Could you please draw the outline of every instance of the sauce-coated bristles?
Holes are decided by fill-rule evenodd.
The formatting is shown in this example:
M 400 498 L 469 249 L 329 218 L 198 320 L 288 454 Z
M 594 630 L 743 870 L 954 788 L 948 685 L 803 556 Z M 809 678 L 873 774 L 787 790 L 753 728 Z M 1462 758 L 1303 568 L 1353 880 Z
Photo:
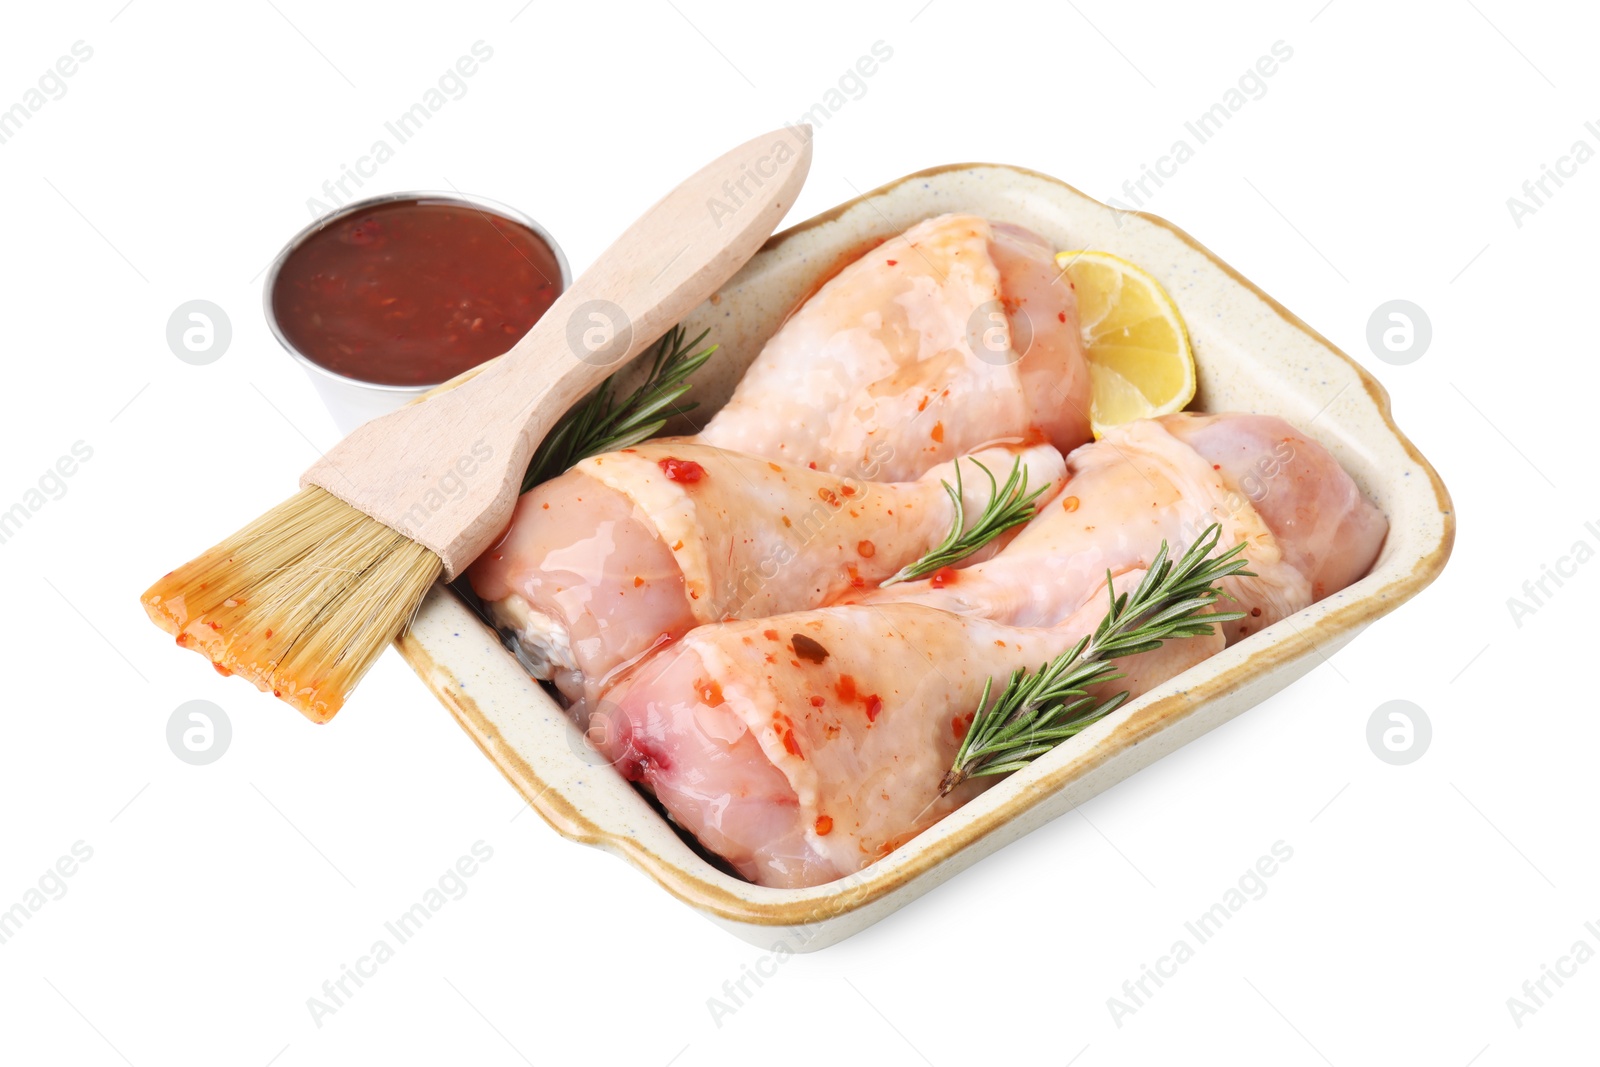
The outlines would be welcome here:
M 289 703 L 315 722 L 327 722 L 384 648 L 408 625 L 424 595 L 443 570 L 439 556 L 317 487 L 308 487 L 193 561 L 164 576 L 141 598 L 151 619 L 177 637 L 178 644 L 208 656 L 221 673 L 239 675 Z

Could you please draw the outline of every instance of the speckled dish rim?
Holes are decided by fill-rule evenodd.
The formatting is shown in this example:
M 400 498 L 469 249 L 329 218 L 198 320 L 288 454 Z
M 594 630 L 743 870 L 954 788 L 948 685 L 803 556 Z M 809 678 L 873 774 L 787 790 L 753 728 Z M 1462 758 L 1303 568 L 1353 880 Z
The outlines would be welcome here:
M 1421 516 L 1431 528 L 1427 541 L 1381 562 L 1358 585 L 1299 614 L 1202 663 L 1081 735 L 1073 753 L 1055 752 L 996 786 L 889 856 L 846 879 L 808 889 L 784 890 L 752 885 L 723 872 L 686 849 L 679 858 L 664 857 L 628 829 L 628 818 L 604 826 L 537 774 L 526 755 L 507 742 L 494 718 L 465 690 L 468 672 L 451 661 L 451 653 L 409 633 L 396 642 L 403 657 L 536 812 L 564 837 L 621 854 L 675 896 L 747 937 L 762 927 L 819 928 L 876 903 L 873 914 L 817 942 L 830 943 L 864 928 L 994 849 L 1059 813 L 1038 810 L 1070 792 L 1079 802 L 1127 776 L 1106 765 L 1144 743 L 1148 748 L 1128 762 L 1127 775 L 1280 689 L 1369 624 L 1417 594 L 1441 573 L 1454 544 L 1455 520 L 1449 494 L 1435 470 L 1393 422 L 1387 391 L 1354 360 L 1178 227 L 1153 214 L 1118 211 L 1045 174 L 998 164 L 955 164 L 916 172 L 877 188 L 772 236 L 758 255 L 781 251 L 790 240 L 910 183 L 994 171 L 1046 184 L 1106 211 L 1164 229 L 1269 308 L 1284 323 L 1351 368 L 1388 433 L 1430 484 L 1436 511 Z M 438 586 L 423 611 L 446 611 L 451 622 L 473 626 L 508 660 L 515 662 L 491 631 L 449 592 Z M 1207 722 L 1200 713 L 1214 704 L 1226 704 Z M 743 272 L 723 290 L 736 289 Z M 448 389 L 473 373 L 439 387 Z M 818 277 L 831 265 L 818 263 Z

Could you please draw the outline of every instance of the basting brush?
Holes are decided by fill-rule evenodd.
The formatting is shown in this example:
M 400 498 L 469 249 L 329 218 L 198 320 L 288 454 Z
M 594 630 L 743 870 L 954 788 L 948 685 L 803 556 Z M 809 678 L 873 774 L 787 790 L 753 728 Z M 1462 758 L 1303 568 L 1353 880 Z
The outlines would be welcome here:
M 569 407 L 712 294 L 754 254 L 793 203 L 810 163 L 810 127 L 786 128 L 749 141 L 700 170 L 663 198 L 609 247 L 513 348 L 463 383 L 361 426 L 303 474 L 300 491 L 203 555 L 159 579 L 141 598 L 149 616 L 184 646 L 208 656 L 218 671 L 243 677 L 320 723 L 331 718 L 386 645 L 401 634 L 435 580 L 454 578 L 507 527 L 533 449 Z

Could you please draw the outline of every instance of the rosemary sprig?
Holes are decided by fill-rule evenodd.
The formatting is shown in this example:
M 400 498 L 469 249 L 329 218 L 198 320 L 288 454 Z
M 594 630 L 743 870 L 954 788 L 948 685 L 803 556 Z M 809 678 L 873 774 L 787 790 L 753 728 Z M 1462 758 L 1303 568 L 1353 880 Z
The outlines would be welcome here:
M 523 480 L 522 492 L 562 472 L 588 456 L 624 448 L 654 436 L 665 426 L 667 409 L 691 388 L 686 379 L 702 366 L 716 350 L 716 344 L 697 351 L 709 330 L 686 342 L 684 328 L 675 325 L 654 347 L 650 372 L 640 386 L 623 399 L 615 396 L 615 373 L 584 400 L 567 412 L 538 447 Z M 697 405 L 691 404 L 675 410 L 682 413 Z
M 964 530 L 965 519 L 960 460 L 955 463 L 956 484 L 953 488 L 947 480 L 941 482 L 952 501 L 954 512 L 951 529 L 942 543 L 916 561 L 902 568 L 882 583 L 883 587 L 925 576 L 969 556 L 1003 533 L 1030 520 L 1035 513 L 1035 501 L 1050 487 L 1048 482 L 1029 493 L 1027 484 L 1028 474 L 1022 468 L 1022 458 L 1018 456 L 1003 487 L 998 486 L 994 475 L 983 463 L 969 457 L 969 461 L 981 469 L 991 483 L 990 501 L 970 530 Z
M 1214 557 L 1209 556 L 1220 539 L 1221 526 L 1212 523 L 1177 562 L 1169 560 L 1165 540 L 1139 586 L 1131 593 L 1115 594 L 1107 571 L 1109 610 L 1094 631 L 1033 673 L 1018 667 L 997 699 L 990 701 L 992 679 L 985 684 L 979 705 L 951 767 L 940 784 L 941 797 L 969 778 L 1012 773 L 1112 712 L 1129 697 L 1126 690 L 1098 703 L 1086 692 L 1089 686 L 1122 678 L 1110 660 L 1153 650 L 1169 639 L 1211 634 L 1211 625 L 1244 617 L 1242 612 L 1206 612 L 1219 598 L 1233 599 L 1216 583 L 1233 575 L 1252 577 L 1241 543 Z

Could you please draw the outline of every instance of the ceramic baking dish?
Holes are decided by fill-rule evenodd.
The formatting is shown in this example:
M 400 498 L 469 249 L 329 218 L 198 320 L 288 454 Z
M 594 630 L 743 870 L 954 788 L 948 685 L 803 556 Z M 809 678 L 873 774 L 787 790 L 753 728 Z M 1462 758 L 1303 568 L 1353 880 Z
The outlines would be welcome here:
M 845 260 L 927 216 L 959 210 L 1030 227 L 1061 247 L 1110 250 L 1154 273 L 1177 301 L 1189 326 L 1199 371 L 1198 410 L 1268 412 L 1296 424 L 1327 446 L 1390 520 L 1388 540 L 1372 573 L 1360 582 L 1207 660 L 1097 724 L 980 796 L 884 859 L 845 880 L 807 889 L 775 889 L 749 884 L 700 855 L 647 800 L 591 750 L 573 724 L 466 603 L 444 586 L 434 588 L 399 648 L 411 666 L 529 804 L 561 834 L 621 854 L 674 895 L 752 943 L 807 951 L 831 945 L 867 927 L 970 865 L 1287 686 L 1350 640 L 1364 626 L 1409 599 L 1439 575 L 1451 551 L 1455 522 L 1447 492 L 1435 471 L 1395 426 L 1383 388 L 1343 353 L 1177 228 L 1154 216 L 1118 212 L 1047 176 L 1001 165 L 956 165 L 912 174 L 774 236 L 745 268 L 685 322 L 691 334 L 708 327 L 720 353 L 695 379 L 700 417 L 715 410 L 788 312 Z

